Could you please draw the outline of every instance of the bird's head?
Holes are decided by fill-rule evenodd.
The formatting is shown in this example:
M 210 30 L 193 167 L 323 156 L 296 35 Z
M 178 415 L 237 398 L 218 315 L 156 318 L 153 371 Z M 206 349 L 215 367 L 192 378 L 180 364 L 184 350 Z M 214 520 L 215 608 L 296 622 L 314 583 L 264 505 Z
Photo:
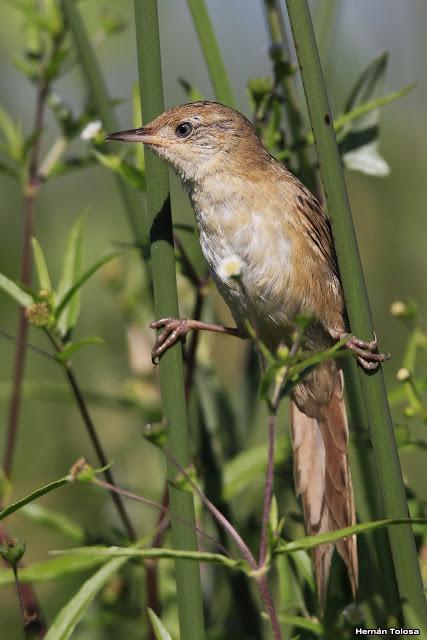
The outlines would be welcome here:
M 239 163 L 252 162 L 254 154 L 267 154 L 252 125 L 242 114 L 230 108 L 215 102 L 202 101 L 182 105 L 171 109 L 163 113 L 147 125 L 138 129 L 117 132 L 108 135 L 106 140 L 119 140 L 127 142 L 140 142 L 145 144 L 157 155 L 168 162 L 178 174 L 184 183 L 193 183 L 210 173 L 232 165 L 234 170 L 238 169 Z

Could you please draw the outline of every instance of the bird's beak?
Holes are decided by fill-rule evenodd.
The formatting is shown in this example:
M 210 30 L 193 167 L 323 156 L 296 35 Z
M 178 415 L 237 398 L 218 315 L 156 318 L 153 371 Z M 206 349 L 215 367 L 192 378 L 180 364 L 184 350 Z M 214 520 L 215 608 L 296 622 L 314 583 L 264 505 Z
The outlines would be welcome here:
M 142 128 L 112 133 L 107 135 L 105 139 L 111 141 L 139 142 L 152 145 L 163 145 L 164 141 L 151 130 L 146 127 L 142 127 Z

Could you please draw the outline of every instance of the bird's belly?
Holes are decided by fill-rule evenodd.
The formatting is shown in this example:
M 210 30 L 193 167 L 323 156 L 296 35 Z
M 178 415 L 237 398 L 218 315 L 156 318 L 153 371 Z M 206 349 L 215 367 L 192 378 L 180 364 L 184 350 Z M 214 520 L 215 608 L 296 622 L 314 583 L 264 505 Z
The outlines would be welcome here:
M 201 216 L 197 216 L 200 235 L 200 242 L 203 253 L 209 265 L 214 280 L 218 289 L 231 311 L 239 329 L 244 330 L 247 321 L 256 324 L 256 328 L 262 339 L 273 345 L 285 340 L 293 326 L 293 321 L 299 310 L 297 302 L 292 294 L 292 253 L 290 240 L 282 233 L 267 223 L 260 224 L 257 216 L 252 216 L 247 224 L 236 225 L 223 223 L 217 225 L 207 224 Z M 227 276 L 227 266 L 240 263 L 240 274 L 236 277 Z

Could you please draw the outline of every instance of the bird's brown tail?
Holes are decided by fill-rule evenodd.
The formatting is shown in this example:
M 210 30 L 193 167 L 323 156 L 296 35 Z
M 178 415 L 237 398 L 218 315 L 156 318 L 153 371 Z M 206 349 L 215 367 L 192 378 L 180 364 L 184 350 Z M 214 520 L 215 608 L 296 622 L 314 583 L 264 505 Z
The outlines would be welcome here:
M 328 403 L 319 407 L 319 418 L 311 417 L 300 410 L 294 402 L 291 403 L 291 434 L 293 445 L 295 483 L 297 492 L 301 497 L 307 534 L 312 535 L 332 531 L 355 524 L 355 514 L 353 492 L 347 456 L 348 440 L 348 426 L 343 394 L 343 378 L 341 374 L 336 376 L 331 397 Z M 352 536 L 337 542 L 322 545 L 313 549 L 313 556 L 319 600 L 322 611 L 325 605 L 330 568 L 334 545 L 346 565 L 352 592 L 355 597 L 358 581 L 358 569 L 356 537 Z

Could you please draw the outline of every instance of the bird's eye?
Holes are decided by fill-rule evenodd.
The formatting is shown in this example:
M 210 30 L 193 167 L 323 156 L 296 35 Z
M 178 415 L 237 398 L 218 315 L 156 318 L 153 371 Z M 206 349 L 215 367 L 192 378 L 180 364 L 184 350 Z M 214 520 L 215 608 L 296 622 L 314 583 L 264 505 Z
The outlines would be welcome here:
M 176 128 L 176 135 L 181 138 L 183 138 L 188 137 L 191 133 L 193 129 L 193 126 L 188 122 L 181 122 Z

